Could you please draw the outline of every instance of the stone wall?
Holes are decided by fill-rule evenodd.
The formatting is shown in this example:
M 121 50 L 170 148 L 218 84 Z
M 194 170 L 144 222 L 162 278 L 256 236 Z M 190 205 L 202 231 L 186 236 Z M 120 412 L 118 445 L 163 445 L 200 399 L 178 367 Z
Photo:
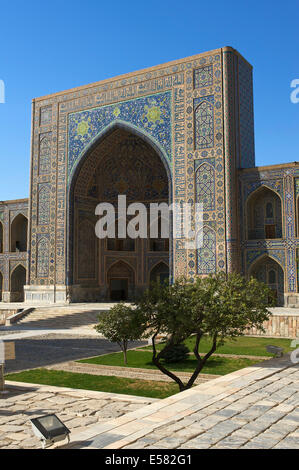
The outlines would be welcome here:
M 265 333 L 260 332 L 256 328 L 252 328 L 248 334 L 253 335 L 263 336 L 270 337 L 299 338 L 299 314 L 297 310 L 296 312 L 292 313 L 275 312 L 270 318 L 267 322 L 264 322 Z
M 18 310 L 14 309 L 15 310 L 1 309 L 0 312 L 0 325 L 5 325 L 6 321 L 6 317 L 7 318 L 12 315 L 16 313 L 17 313 Z

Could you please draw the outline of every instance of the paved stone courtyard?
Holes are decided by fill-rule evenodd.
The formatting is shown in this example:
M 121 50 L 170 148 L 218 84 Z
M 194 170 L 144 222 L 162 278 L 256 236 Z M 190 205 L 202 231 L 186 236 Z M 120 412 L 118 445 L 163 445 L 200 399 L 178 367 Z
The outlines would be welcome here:
M 57 387 L 32 385 L 9 382 L 7 389 L 8 393 L 0 396 L 0 449 L 31 449 L 42 447 L 33 433 L 31 428 L 30 419 L 50 413 L 55 413 L 66 425 L 73 432 L 79 432 L 96 423 L 105 423 L 114 418 L 119 417 L 131 411 L 139 409 L 152 402 L 156 399 L 142 398 L 125 395 L 79 390 Z
M 71 447 L 78 448 L 172 449 L 209 448 L 299 448 L 299 365 L 292 364 L 287 355 L 281 359 L 274 359 L 209 381 L 180 394 L 161 400 L 105 393 L 9 382 L 9 394 L 0 397 L 0 448 L 35 448 L 41 446 L 32 433 L 29 419 L 47 413 L 55 412 L 71 430 Z M 73 368 L 75 359 L 117 351 L 118 347 L 99 337 L 89 324 L 86 328 L 54 329 L 35 329 L 22 326 L 0 329 L 0 339 L 16 341 L 16 360 L 6 362 L 6 372 L 21 370 L 37 367 L 63 368 L 68 360 Z
M 139 410 L 105 423 L 90 426 L 86 431 L 73 434 L 70 448 L 142 449 L 165 449 L 250 448 L 259 449 L 282 448 L 299 448 L 299 366 L 290 362 L 289 355 L 279 359 L 270 360 L 255 366 L 246 368 L 197 386 L 192 389 L 144 407 Z
M 11 335 L 4 335 L 2 339 L 6 341 L 15 341 L 16 359 L 7 361 L 5 367 L 5 372 L 7 373 L 20 371 L 28 369 L 49 366 L 67 361 L 74 361 L 88 357 L 95 356 L 118 351 L 120 350 L 119 346 L 110 342 L 99 335 L 95 336 L 84 336 L 84 332 L 78 332 L 76 335 L 73 329 L 73 334 L 62 332 L 59 334 L 48 331 L 44 334 L 35 337 L 36 332 L 31 332 L 31 336 L 26 338 L 22 336 L 18 338 L 16 333 Z M 132 342 L 128 344 L 130 348 L 146 344 L 143 342 Z
M 0 397 L 0 448 L 5 449 L 40 448 L 38 440 L 33 436 L 29 420 L 34 417 L 55 412 L 71 430 L 71 443 L 68 448 L 143 449 L 170 449 L 247 448 L 259 449 L 282 448 L 299 448 L 299 365 L 295 365 L 290 362 L 289 355 L 279 359 L 272 359 L 215 379 L 163 400 L 159 400 L 107 393 L 69 389 L 66 388 L 7 382 L 9 393 Z

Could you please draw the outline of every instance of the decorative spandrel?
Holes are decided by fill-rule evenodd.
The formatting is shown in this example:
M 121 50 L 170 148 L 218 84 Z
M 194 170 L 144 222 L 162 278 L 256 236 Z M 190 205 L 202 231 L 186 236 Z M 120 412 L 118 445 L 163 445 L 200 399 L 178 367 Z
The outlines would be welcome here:
M 127 123 L 133 127 L 142 131 L 162 148 L 170 162 L 172 157 L 171 140 L 171 92 L 165 92 L 111 105 L 70 114 L 68 118 L 68 141 L 69 145 L 68 158 L 68 177 L 69 181 L 74 170 L 84 151 L 91 142 L 108 126 L 116 122 Z

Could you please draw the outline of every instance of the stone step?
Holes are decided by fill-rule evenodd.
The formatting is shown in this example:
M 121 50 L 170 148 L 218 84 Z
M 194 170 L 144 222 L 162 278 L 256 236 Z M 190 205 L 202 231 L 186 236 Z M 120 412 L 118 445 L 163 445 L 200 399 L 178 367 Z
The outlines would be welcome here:
M 49 328 L 66 327 L 72 327 L 96 324 L 98 320 L 98 317 L 103 310 L 102 306 L 97 307 L 99 308 L 92 307 L 88 311 L 88 305 L 81 307 L 61 307 L 37 308 L 33 310 L 17 322 L 18 325 L 33 327 L 45 327 Z

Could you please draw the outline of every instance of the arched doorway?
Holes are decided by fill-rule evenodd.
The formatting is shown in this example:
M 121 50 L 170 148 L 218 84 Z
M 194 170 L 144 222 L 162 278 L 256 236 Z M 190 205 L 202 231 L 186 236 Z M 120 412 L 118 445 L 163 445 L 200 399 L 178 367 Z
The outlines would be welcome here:
M 18 265 L 14 270 L 11 275 L 11 301 L 16 302 L 22 302 L 24 299 L 24 286 L 26 283 L 26 272 L 25 268 L 21 265 Z
M 27 251 L 27 231 L 28 221 L 26 217 L 22 214 L 18 214 L 14 219 L 11 225 L 11 252 L 23 252 Z
M 118 203 L 118 195 L 126 196 L 127 207 L 132 203 L 141 203 L 146 207 L 148 214 L 147 224 L 149 224 L 149 208 L 151 203 L 171 203 L 171 186 L 169 166 L 157 148 L 131 128 L 117 124 L 98 140 L 84 155 L 73 176 L 69 194 L 69 235 L 68 258 L 68 281 L 73 301 L 100 300 L 109 300 L 113 297 L 132 297 L 134 292 L 138 294 L 150 284 L 150 269 L 146 270 L 143 266 L 152 266 L 151 258 L 153 255 L 158 262 L 169 255 L 169 242 L 159 246 L 159 254 L 151 252 L 151 246 L 147 238 L 138 237 L 134 239 L 119 232 L 117 222 L 114 238 L 97 239 L 94 228 L 89 230 L 89 234 L 84 233 L 87 219 L 93 228 L 99 219 L 95 214 L 95 209 L 99 203 L 107 203 L 113 205 L 116 222 L 124 220 L 128 223 L 132 218 L 132 214 L 127 216 L 119 212 Z M 108 270 L 118 261 L 134 267 L 135 272 L 133 277 L 126 274 L 124 264 L 117 264 L 119 269 L 121 265 L 124 272 L 113 278 Z M 93 252 L 87 264 L 79 261 L 79 253 L 87 252 L 92 247 Z M 119 280 L 127 278 L 132 280 Z
M 119 261 L 112 266 L 111 266 L 107 273 L 107 280 L 109 287 L 109 294 L 110 300 L 115 301 L 122 301 L 131 300 L 134 296 L 135 277 L 133 269 L 126 263 L 122 261 Z
M 0 303 L 2 300 L 3 284 L 3 276 L 0 270 Z
M 264 186 L 255 191 L 249 198 L 247 204 L 247 209 L 248 239 L 273 239 L 282 237 L 282 217 L 281 200 L 277 193 Z
M 159 262 L 151 271 L 150 278 L 150 282 L 156 282 L 165 283 L 168 279 L 169 281 L 169 267 L 163 262 Z
M 3 229 L 3 225 L 0 221 L 0 253 L 3 253 L 4 249 L 4 244 Z
M 268 256 L 264 256 L 257 261 L 252 267 L 250 271 L 250 275 L 254 277 L 261 282 L 263 282 L 273 291 L 274 295 L 277 300 L 277 305 L 282 306 L 284 303 L 284 273 L 282 267 L 273 259 Z

